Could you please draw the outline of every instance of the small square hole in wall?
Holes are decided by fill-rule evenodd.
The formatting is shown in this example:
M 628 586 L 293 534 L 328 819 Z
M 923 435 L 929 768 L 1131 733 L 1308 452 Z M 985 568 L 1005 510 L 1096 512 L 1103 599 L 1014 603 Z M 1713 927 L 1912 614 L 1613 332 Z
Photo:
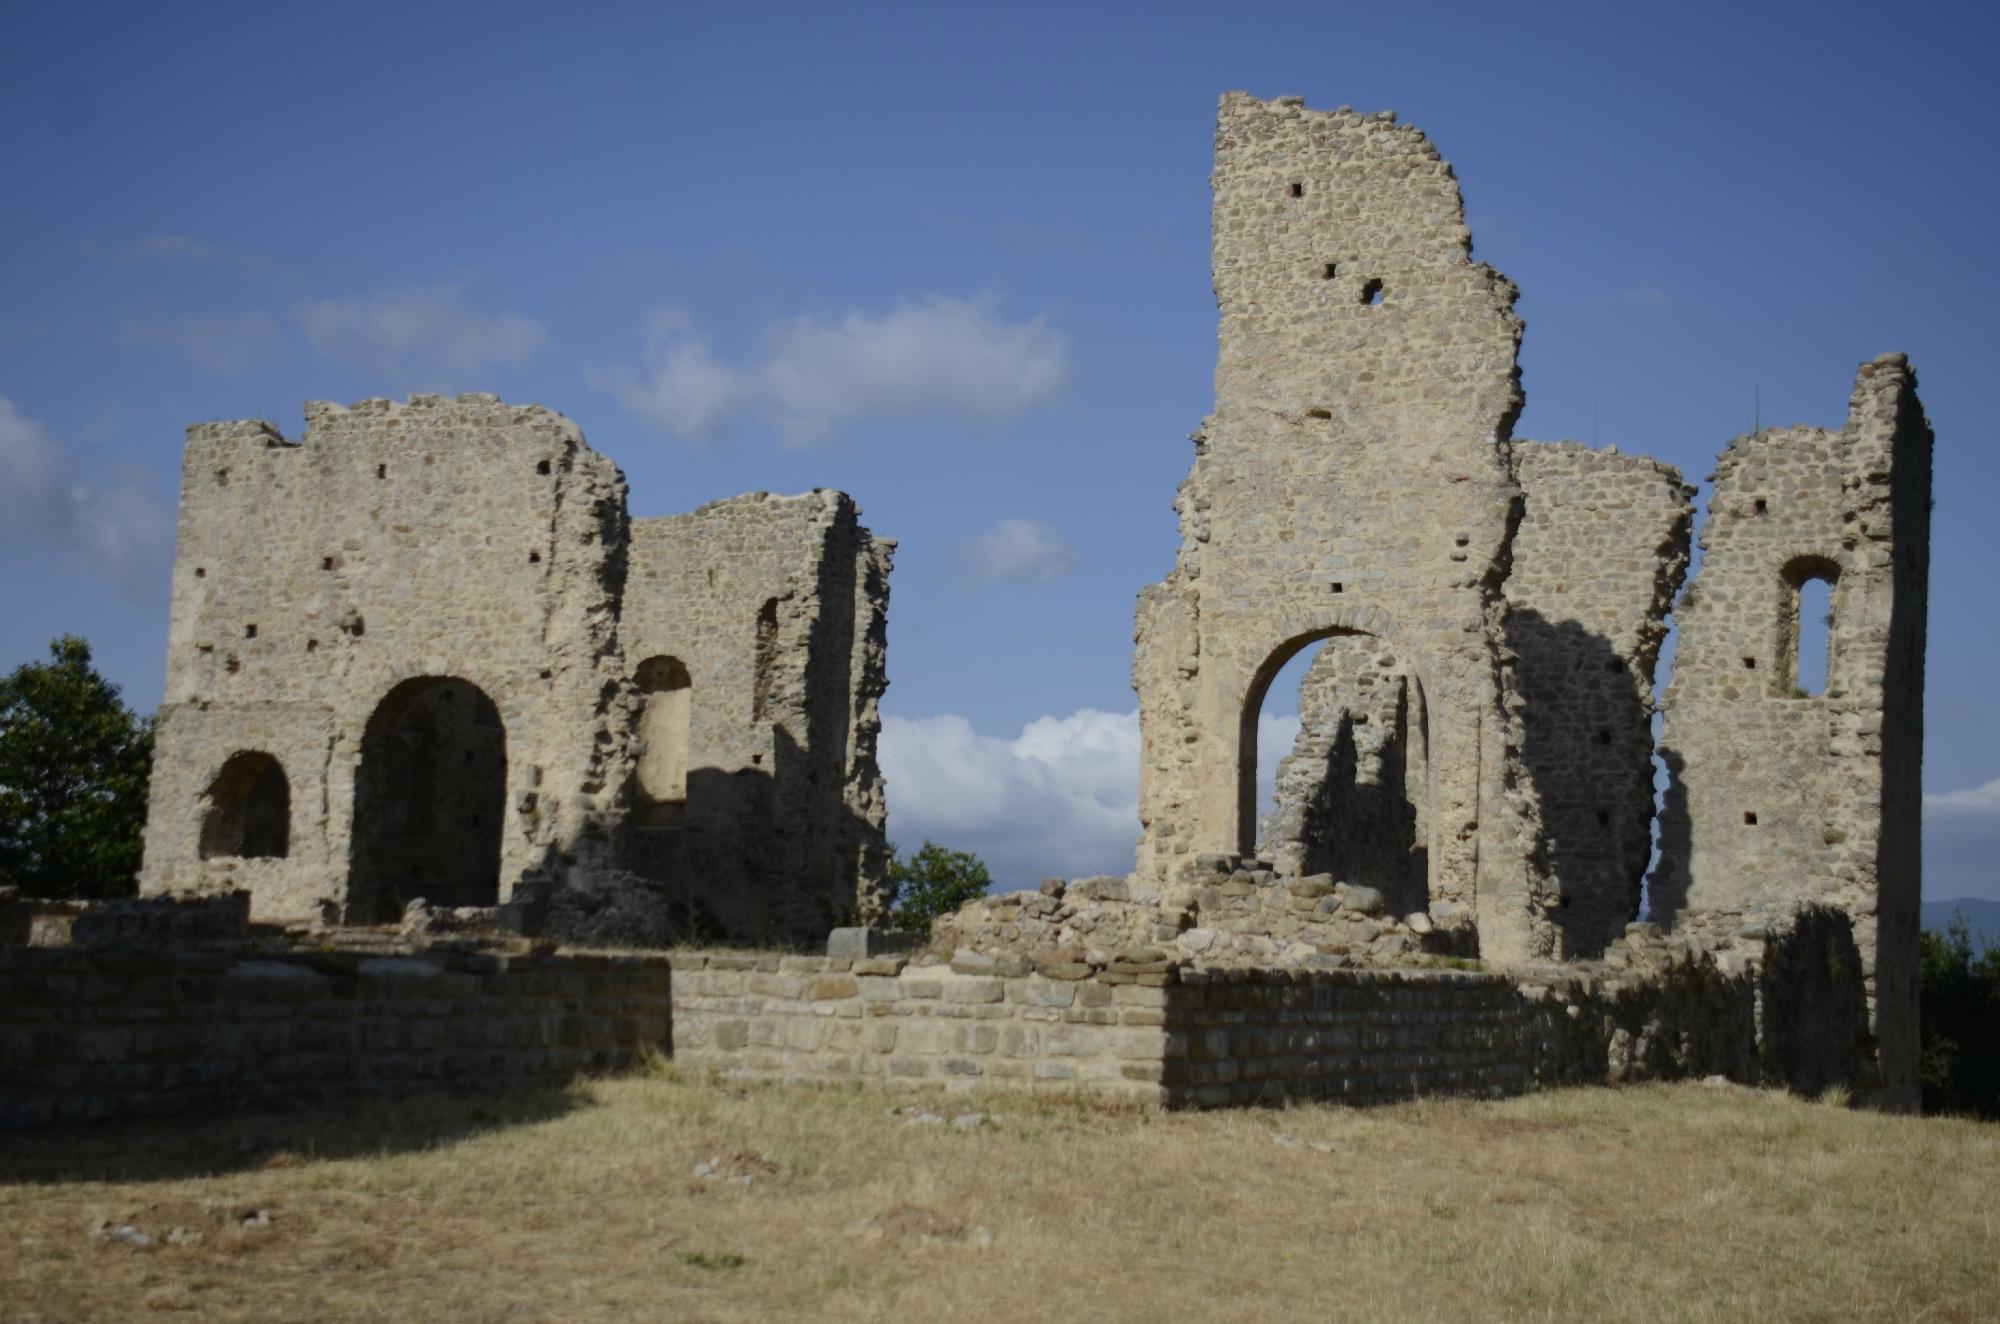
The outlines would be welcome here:
M 334 568 L 334 558 L 330 556 L 322 558 L 322 567 L 323 571 L 332 571 Z
M 1755 670 L 1757 665 L 1755 657 L 1747 657 L 1742 658 L 1742 666 L 1747 670 Z
M 529 553 L 528 560 L 530 564 L 538 564 L 541 560 L 541 555 L 538 550 L 534 550 Z
M 205 568 L 201 567 L 195 567 L 194 574 L 196 578 L 205 578 L 206 574 Z
M 543 459 L 537 463 L 537 473 L 545 476 L 551 474 L 551 462 L 547 459 Z
M 378 479 L 386 479 L 386 464 L 379 464 L 376 468 L 376 475 Z
M 1302 182 L 1293 182 L 1290 186 L 1290 195 L 1294 198 L 1298 198 L 1302 197 L 1304 191 Z
M 1307 411 L 1307 417 L 1319 421 L 1330 421 L 1332 417 L 1332 410 L 1325 408 L 1312 408 Z
M 1768 514 L 1768 500 L 1761 498 L 1754 500 L 1754 512 L 1759 515 Z
M 1330 591 L 1335 594 L 1340 594 L 1344 592 L 1344 585 L 1340 582 L 1332 582 L 1330 585 Z
M 1612 743 L 1612 734 L 1610 730 L 1606 729 L 1600 729 L 1597 733 L 1595 738 L 1597 743 L 1601 745 L 1608 745 Z
M 1322 272 L 1322 279 L 1327 280 L 1331 280 L 1335 279 L 1338 273 L 1338 264 L 1330 261 L 1324 264 Z
M 1596 814 L 1597 821 L 1600 826 L 1607 826 L 1610 824 L 1611 816 L 1609 811 L 1600 809 Z
M 1756 812 L 1752 811 L 1748 811 L 1744 813 L 1743 820 L 1745 825 L 1754 826 L 1758 824 L 1758 816 Z
M 257 637 L 258 629 L 257 624 L 247 624 L 245 630 L 245 639 L 253 639 Z
M 306 642 L 306 652 L 311 653 L 316 652 L 319 645 L 317 639 L 308 639 Z
M 1364 284 L 1360 298 L 1361 303 L 1368 306 L 1380 306 L 1384 299 L 1384 286 L 1382 281 L 1378 279 L 1371 279 Z

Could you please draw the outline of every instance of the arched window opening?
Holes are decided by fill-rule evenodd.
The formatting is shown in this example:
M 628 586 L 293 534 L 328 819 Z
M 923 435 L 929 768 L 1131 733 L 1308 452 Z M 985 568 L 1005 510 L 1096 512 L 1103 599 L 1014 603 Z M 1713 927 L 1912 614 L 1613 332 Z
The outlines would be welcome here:
M 502 828 L 506 811 L 506 731 L 496 704 L 478 686 L 455 677 L 420 677 L 400 683 L 381 701 L 364 730 L 355 786 L 348 919 L 364 924 L 397 920 L 408 901 L 419 898 L 441 907 L 491 906 L 498 903 Z
M 639 827 L 663 828 L 680 826 L 685 820 L 691 715 L 691 679 L 684 664 L 672 656 L 655 656 L 640 663 L 633 676 L 643 698 L 638 731 L 639 744 L 635 813 L 635 821 Z
M 289 852 L 290 784 L 282 766 L 274 756 L 260 751 L 244 751 L 231 755 L 207 790 L 200 844 L 200 858 L 284 858 Z
M 1832 671 L 1835 642 L 1833 592 L 1838 579 L 1838 567 L 1828 559 L 1815 557 L 1796 560 L 1786 567 L 1783 578 L 1787 589 L 1779 642 L 1786 664 L 1780 670 L 1792 698 L 1818 697 L 1825 693 Z
M 1251 694 L 1244 720 L 1243 794 L 1255 810 L 1242 835 L 1279 874 L 1299 876 L 1330 874 L 1338 881 L 1375 888 L 1399 914 L 1427 908 L 1429 887 L 1428 812 L 1429 799 L 1428 720 L 1420 682 L 1382 639 L 1360 633 L 1338 633 L 1281 650 L 1264 669 L 1269 677 Z

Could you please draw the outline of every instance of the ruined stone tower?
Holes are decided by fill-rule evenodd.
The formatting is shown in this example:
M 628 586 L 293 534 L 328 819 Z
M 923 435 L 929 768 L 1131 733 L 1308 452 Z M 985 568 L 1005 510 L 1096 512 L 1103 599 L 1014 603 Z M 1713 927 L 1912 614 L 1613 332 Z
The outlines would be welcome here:
M 160 714 L 142 888 L 152 894 L 248 889 L 258 918 L 336 917 L 352 924 L 392 921 L 417 897 L 436 907 L 514 907 L 518 922 L 587 941 L 656 944 L 691 934 L 815 942 L 840 918 L 868 908 L 885 868 L 883 789 L 875 761 L 891 542 L 872 537 L 842 493 L 746 497 L 673 519 L 630 520 L 623 475 L 561 414 L 468 395 L 308 405 L 306 436 L 296 444 L 262 421 L 191 427 L 185 453 L 164 704 Z
M 1897 1106 L 1914 1107 L 1917 1087 L 1917 970 L 1920 887 L 1922 712 L 1933 437 L 1916 396 L 1916 377 L 1903 355 L 1888 355 L 1860 367 L 1844 428 L 1794 427 L 1735 438 L 1718 462 L 1703 535 L 1701 572 L 1677 610 L 1680 633 L 1662 749 L 1670 777 L 1651 906 L 1682 931 L 1722 944 L 1780 926 L 1803 904 L 1830 906 L 1851 918 L 1885 1092 Z M 1824 688 L 1815 693 L 1800 683 L 1801 591 L 1814 579 L 1831 586 Z
M 1249 855 L 1255 848 L 1256 719 L 1270 678 L 1303 647 L 1336 636 L 1371 639 L 1400 660 L 1421 703 L 1428 895 L 1438 917 L 1476 922 L 1482 949 L 1523 959 L 1553 950 L 1550 884 L 1539 864 L 1539 814 L 1523 779 L 1513 684 L 1504 646 L 1506 556 L 1521 499 L 1502 450 L 1522 403 L 1515 358 L 1521 330 L 1509 281 L 1472 260 L 1453 172 L 1421 133 L 1384 117 L 1307 112 L 1296 98 L 1267 103 L 1232 93 L 1219 110 L 1214 179 L 1214 275 L 1220 320 L 1215 412 L 1195 435 L 1196 462 L 1178 497 L 1183 546 L 1172 575 L 1140 596 L 1135 663 L 1143 732 L 1140 873 L 1165 880 L 1200 854 Z
M 1171 575 L 1140 594 L 1134 672 L 1144 734 L 1137 897 L 1159 895 L 1166 916 L 1130 924 L 1176 942 L 1173 915 L 1199 905 L 1252 936 L 1245 949 L 1340 961 L 1400 915 L 1413 935 L 1474 934 L 1481 957 L 1505 965 L 1605 957 L 1638 918 L 1655 843 L 1653 683 L 1671 612 L 1682 630 L 1661 755 L 1671 777 L 1650 900 L 1650 916 L 1710 954 L 1735 954 L 1780 982 L 1802 979 L 1800 935 L 1822 945 L 1827 1015 L 1805 1056 L 1823 1064 L 1843 1055 L 1836 957 L 1851 948 L 1868 998 L 1859 1086 L 1890 1107 L 1913 1103 L 1922 687 L 1931 437 L 1901 355 L 1862 366 L 1845 428 L 1767 432 L 1732 442 L 1717 471 L 1699 578 L 1675 606 L 1690 564 L 1694 490 L 1672 467 L 1618 451 L 1513 439 L 1520 404 L 1513 286 L 1473 261 L 1455 180 L 1424 135 L 1393 120 L 1228 94 L 1219 108 L 1214 181 L 1214 277 L 1220 320 L 1215 412 L 1195 435 L 1196 461 L 1177 498 L 1182 547 Z M 1259 825 L 1254 811 L 1257 719 L 1267 685 L 1289 657 L 1322 640 L 1300 694 L 1301 731 L 1280 770 L 1277 808 Z M 1800 587 L 1817 578 L 1833 587 L 1828 684 L 1816 695 L 1798 685 Z M 1317 933 L 1291 916 L 1337 912 L 1318 878 L 1358 887 L 1385 921 Z

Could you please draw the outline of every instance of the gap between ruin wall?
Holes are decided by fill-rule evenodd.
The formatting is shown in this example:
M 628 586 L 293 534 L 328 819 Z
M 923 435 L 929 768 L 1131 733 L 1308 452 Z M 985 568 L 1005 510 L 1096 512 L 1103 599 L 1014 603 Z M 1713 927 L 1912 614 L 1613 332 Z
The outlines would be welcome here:
M 539 957 L 441 953 L 384 958 L 337 952 L 249 956 L 224 952 L 13 948 L 0 950 L 0 1131 L 57 1123 L 236 1109 L 427 1089 L 490 1091 L 559 1084 L 581 1074 L 626 1068 L 668 1045 L 670 973 L 664 956 L 560 954 Z

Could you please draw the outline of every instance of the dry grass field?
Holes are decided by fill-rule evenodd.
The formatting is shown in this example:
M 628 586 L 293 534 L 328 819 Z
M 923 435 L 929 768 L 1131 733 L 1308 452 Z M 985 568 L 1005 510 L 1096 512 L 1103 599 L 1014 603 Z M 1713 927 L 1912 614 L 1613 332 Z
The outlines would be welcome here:
M 1166 1115 L 1019 1099 L 977 1103 L 718 1083 L 662 1071 L 546 1095 L 483 1100 L 439 1097 L 339 1111 L 134 1125 L 0 1140 L 0 1324 L 127 1320 L 338 1321 L 1134 1320 L 1885 1320 L 1968 1321 L 2000 1318 L 2000 1126 L 1874 1116 L 1768 1093 L 1686 1086 L 1552 1092 L 1496 1104 L 1440 1100 L 1364 1112 L 1321 1107 Z M 994 1113 L 974 1126 L 950 1120 L 977 1107 Z

